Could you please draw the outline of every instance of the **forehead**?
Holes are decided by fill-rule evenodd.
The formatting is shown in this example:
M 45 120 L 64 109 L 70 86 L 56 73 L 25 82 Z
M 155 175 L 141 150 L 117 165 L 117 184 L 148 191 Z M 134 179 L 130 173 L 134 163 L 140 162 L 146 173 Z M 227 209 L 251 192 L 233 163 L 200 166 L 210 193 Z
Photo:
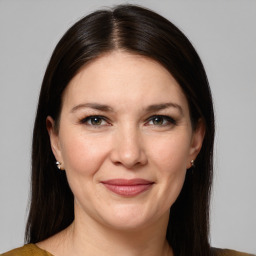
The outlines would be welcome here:
M 186 98 L 177 82 L 165 67 L 164 67 L 156 61 L 146 57 L 121 51 L 115 51 L 103 55 L 99 57 L 83 67 L 69 83 L 63 95 L 63 101 L 64 105 L 81 104 L 87 101 L 99 101 L 109 105 L 115 105 L 127 107 L 131 105 L 141 106 L 151 104 L 157 104 L 170 101 L 174 103 L 184 105 L 183 107 L 188 108 Z

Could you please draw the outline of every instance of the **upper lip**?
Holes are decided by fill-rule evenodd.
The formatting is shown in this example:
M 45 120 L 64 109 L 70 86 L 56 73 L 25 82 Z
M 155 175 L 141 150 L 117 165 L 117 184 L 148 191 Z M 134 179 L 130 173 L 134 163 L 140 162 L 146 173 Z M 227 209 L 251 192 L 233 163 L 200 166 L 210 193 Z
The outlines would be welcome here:
M 148 180 L 137 178 L 135 179 L 113 179 L 102 181 L 101 183 L 110 185 L 123 186 L 131 186 L 140 185 L 153 184 L 154 182 Z

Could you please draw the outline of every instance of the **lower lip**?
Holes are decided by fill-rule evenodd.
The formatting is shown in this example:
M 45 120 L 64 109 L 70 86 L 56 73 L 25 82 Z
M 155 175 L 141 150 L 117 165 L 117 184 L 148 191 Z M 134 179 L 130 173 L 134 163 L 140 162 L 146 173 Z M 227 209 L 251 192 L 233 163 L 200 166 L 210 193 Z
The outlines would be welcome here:
M 129 185 L 116 185 L 104 183 L 102 184 L 109 190 L 115 193 L 116 194 L 123 196 L 135 196 L 142 193 L 150 188 L 153 184 L 147 184 Z

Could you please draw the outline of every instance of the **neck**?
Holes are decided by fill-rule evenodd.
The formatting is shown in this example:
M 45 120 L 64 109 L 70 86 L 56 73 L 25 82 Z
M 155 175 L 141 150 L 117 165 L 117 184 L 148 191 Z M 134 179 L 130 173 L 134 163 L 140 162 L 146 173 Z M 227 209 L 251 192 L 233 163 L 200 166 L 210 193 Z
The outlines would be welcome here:
M 166 239 L 166 232 L 168 221 L 168 213 L 166 216 L 156 223 L 152 223 L 145 227 L 127 230 L 128 229 L 116 229 L 103 225 L 89 216 L 81 216 L 77 213 L 74 221 L 68 229 L 67 232 L 68 235 L 67 244 L 73 255 L 101 255 L 108 256 L 112 255 L 133 256 L 173 256 L 172 251 Z
M 86 215 L 75 207 L 75 220 L 68 228 L 42 242 L 37 244 L 39 247 L 51 253 L 56 256 L 70 256 L 68 255 L 81 256 L 87 255 L 94 256 L 98 255 L 111 256 L 115 255 L 130 256 L 174 256 L 173 252 L 166 239 L 166 231 L 169 217 L 169 213 L 167 213 L 158 221 L 139 228 L 123 229 L 114 228 L 104 225 L 87 215 Z

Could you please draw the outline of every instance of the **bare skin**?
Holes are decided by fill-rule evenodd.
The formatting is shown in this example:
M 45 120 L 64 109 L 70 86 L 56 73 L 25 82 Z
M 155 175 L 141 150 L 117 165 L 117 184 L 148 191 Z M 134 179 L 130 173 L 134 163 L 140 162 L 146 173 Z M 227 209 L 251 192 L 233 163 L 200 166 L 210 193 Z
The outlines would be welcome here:
M 109 255 L 140 256 L 172 256 L 173 252 L 166 239 L 166 233 L 170 208 L 177 198 L 182 188 L 187 170 L 199 152 L 204 138 L 204 126 L 200 122 L 195 132 L 192 128 L 187 100 L 177 82 L 165 68 L 153 60 L 121 51 L 116 51 L 104 55 L 87 65 L 71 80 L 64 93 L 59 128 L 57 132 L 54 121 L 51 117 L 47 117 L 47 126 L 53 152 L 57 161 L 61 162 L 61 168 L 65 169 L 70 187 L 74 195 L 75 201 L 75 218 L 73 223 L 65 230 L 36 245 L 56 256 Z M 142 179 L 146 184 L 125 185 L 107 184 L 113 180 L 129 182 Z

